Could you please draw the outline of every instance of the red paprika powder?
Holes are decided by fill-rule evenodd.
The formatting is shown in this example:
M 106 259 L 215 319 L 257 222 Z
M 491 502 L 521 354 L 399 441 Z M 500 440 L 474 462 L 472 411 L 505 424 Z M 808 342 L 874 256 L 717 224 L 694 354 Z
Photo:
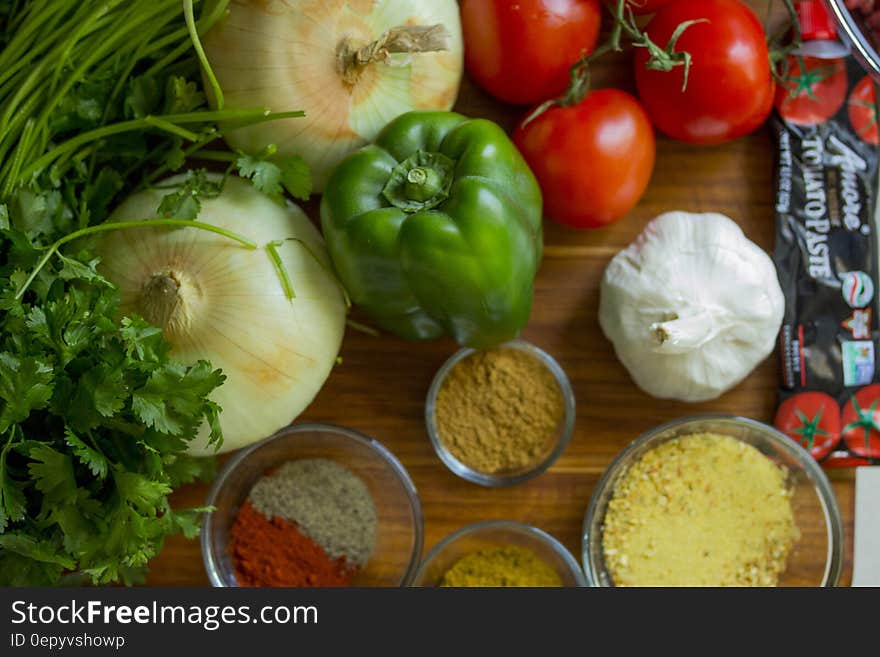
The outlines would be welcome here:
M 240 586 L 293 587 L 319 587 L 346 586 L 350 584 L 353 574 L 352 570 L 347 568 L 344 559 L 335 560 L 329 557 L 321 546 L 298 530 L 295 524 L 279 517 L 267 518 L 246 501 L 242 506 L 230 531 L 229 550 L 232 556 L 236 577 Z

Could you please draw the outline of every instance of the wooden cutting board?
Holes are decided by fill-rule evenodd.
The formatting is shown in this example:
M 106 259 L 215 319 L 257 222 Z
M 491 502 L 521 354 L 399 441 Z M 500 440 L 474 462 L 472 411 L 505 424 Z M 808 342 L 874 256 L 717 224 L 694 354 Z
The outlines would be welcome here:
M 349 329 L 342 350 L 343 364 L 335 370 L 312 405 L 298 420 L 342 424 L 383 442 L 406 466 L 420 493 L 425 519 L 425 553 L 447 534 L 471 522 L 490 519 L 513 519 L 536 525 L 559 538 L 579 561 L 581 524 L 593 487 L 616 454 L 628 443 L 652 427 L 677 417 L 710 412 L 738 414 L 770 423 L 776 400 L 776 361 L 772 358 L 760 366 L 745 382 L 713 403 L 689 404 L 655 400 L 636 388 L 600 330 L 597 319 L 599 282 L 609 260 L 636 237 L 650 219 L 665 211 L 722 212 L 739 222 L 748 237 L 767 250 L 773 250 L 773 203 L 774 147 L 769 127 L 752 135 L 718 147 L 695 147 L 659 137 L 656 169 L 646 196 L 631 214 L 613 226 L 596 232 L 574 232 L 546 222 L 544 262 L 537 279 L 533 317 L 523 336 L 556 357 L 571 379 L 578 405 L 576 428 L 568 450 L 547 473 L 511 489 L 488 489 L 463 481 L 448 471 L 434 453 L 424 428 L 424 399 L 435 372 L 458 347 L 448 340 L 412 344 L 390 336 L 375 338 Z M 152 561 L 147 585 L 208 585 L 198 542 L 176 537 L 167 541 L 164 551 Z M 510 131 L 525 110 L 502 105 L 465 80 L 456 110 L 468 115 L 490 118 Z M 854 504 L 854 475 L 852 470 L 829 471 L 846 527 L 845 568 L 841 584 L 850 585 L 852 569 L 852 535 Z M 633 92 L 629 53 L 604 58 L 595 69 L 595 86 L 613 86 Z M 180 489 L 172 498 L 176 508 L 203 505 L 208 486 L 193 485 Z M 763 17 L 768 3 L 752 0 L 752 4 Z M 317 219 L 317 204 L 307 209 Z

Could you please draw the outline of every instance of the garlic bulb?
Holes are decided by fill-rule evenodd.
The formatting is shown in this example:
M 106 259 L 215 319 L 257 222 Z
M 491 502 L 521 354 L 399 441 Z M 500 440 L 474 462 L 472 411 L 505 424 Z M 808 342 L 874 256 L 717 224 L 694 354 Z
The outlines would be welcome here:
M 617 355 L 639 387 L 655 397 L 692 401 L 711 400 L 741 382 L 754 367 L 772 352 L 783 317 L 784 299 L 772 260 L 763 250 L 747 239 L 737 224 L 724 215 L 671 212 L 652 220 L 637 241 L 613 258 L 602 280 L 599 319 L 603 331 L 614 346 Z
M 188 365 L 204 358 L 228 378 L 211 396 L 221 406 L 220 423 L 224 436 L 221 451 L 230 451 L 268 436 L 292 421 L 314 398 L 335 364 L 345 326 L 346 309 L 341 290 L 332 275 L 322 239 L 306 215 L 293 204 L 279 205 L 237 177 L 228 177 L 219 197 L 203 199 L 197 221 L 242 235 L 260 247 L 252 250 L 220 235 L 196 228 L 123 230 L 106 233 L 98 248 L 102 273 L 120 289 L 123 313 L 136 313 L 163 329 L 175 359 Z M 109 221 L 133 221 L 156 218 L 159 205 L 168 188 L 184 178 L 177 175 L 155 188 L 134 194 L 117 208 Z M 276 250 L 288 275 L 295 298 L 289 299 L 266 245 L 277 242 Z M 207 446 L 208 431 L 205 425 L 191 445 L 191 453 L 202 455 L 215 452 Z
M 321 192 L 331 170 L 349 153 L 373 140 L 384 126 L 399 115 L 415 109 L 450 110 L 456 99 L 463 71 L 463 49 L 458 6 L 455 0 L 232 0 L 225 17 L 202 38 L 208 60 L 223 93 L 227 109 L 265 107 L 276 111 L 303 110 L 306 118 L 287 119 L 226 131 L 225 139 L 233 148 L 252 153 L 274 143 L 280 155 L 300 154 L 311 167 L 315 192 Z

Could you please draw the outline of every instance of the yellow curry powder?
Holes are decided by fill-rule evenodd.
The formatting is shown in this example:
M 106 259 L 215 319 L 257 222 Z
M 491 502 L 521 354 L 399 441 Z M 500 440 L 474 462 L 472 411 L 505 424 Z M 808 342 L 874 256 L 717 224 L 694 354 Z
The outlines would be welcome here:
M 618 482 L 607 510 L 603 530 L 603 548 L 605 560 L 615 584 L 619 586 L 775 586 L 786 565 L 788 554 L 798 535 L 791 504 L 792 489 L 786 483 L 787 473 L 755 448 L 731 437 L 714 434 L 692 434 L 664 443 L 644 454 Z
M 545 457 L 564 417 L 565 406 L 562 392 L 552 372 L 537 358 L 522 350 L 510 347 L 475 353 L 460 362 L 450 372 L 437 396 L 435 416 L 440 440 L 457 459 L 477 471 L 493 474 L 524 469 Z
M 474 552 L 460 559 L 444 574 L 439 583 L 440 587 L 562 587 L 561 577 L 550 565 L 543 561 L 529 549 L 517 546 L 510 546 Z

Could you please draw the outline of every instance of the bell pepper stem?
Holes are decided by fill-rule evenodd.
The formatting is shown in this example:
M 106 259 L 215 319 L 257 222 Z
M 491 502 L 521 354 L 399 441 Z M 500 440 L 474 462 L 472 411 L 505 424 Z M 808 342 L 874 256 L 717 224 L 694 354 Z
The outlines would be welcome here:
M 407 181 L 405 189 L 407 197 L 412 200 L 420 202 L 426 201 L 432 198 L 443 189 L 443 178 L 435 169 L 424 167 L 417 167 L 410 170 L 407 175 Z

